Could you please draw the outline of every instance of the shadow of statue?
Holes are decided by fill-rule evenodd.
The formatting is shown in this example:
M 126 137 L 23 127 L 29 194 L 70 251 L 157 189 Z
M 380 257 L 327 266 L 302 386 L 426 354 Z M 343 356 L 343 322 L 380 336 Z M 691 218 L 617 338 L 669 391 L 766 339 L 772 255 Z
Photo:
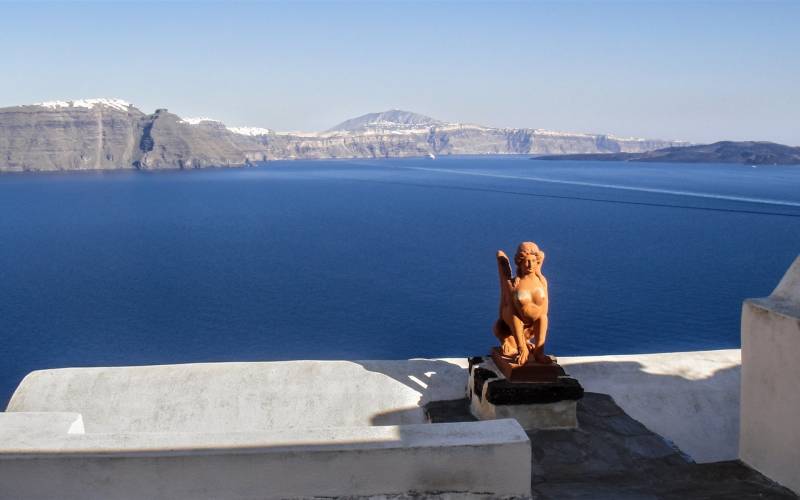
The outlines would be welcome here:
M 394 425 L 425 422 L 424 406 L 431 401 L 455 400 L 464 398 L 468 376 L 467 372 L 466 363 L 460 360 L 434 359 L 411 359 L 398 361 L 377 360 L 373 361 L 354 361 L 353 363 L 361 365 L 364 369 L 374 373 L 379 373 L 416 392 L 419 396 L 416 406 L 396 409 L 375 414 L 371 419 L 372 425 Z

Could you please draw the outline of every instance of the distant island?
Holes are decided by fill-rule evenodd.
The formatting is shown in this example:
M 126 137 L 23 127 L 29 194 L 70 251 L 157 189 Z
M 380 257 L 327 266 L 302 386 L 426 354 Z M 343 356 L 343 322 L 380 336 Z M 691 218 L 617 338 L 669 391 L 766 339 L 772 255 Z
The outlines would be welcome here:
M 265 128 L 227 125 L 214 119 L 181 117 L 161 108 L 148 114 L 122 99 L 99 98 L 79 100 L 54 101 L 0 108 L 0 172 L 83 170 L 149 170 L 244 166 L 271 160 L 301 159 L 423 157 L 463 154 L 549 154 L 643 152 L 665 147 L 689 145 L 685 142 L 522 128 L 497 128 L 465 123 L 443 121 L 409 111 L 393 110 L 368 114 L 345 121 L 327 130 L 318 132 L 279 132 Z
M 551 155 L 542 156 L 531 158 L 537 160 L 589 160 L 643 162 L 695 163 L 730 163 L 756 165 L 800 165 L 800 147 L 794 147 L 768 142 L 742 141 L 744 142 L 722 141 L 711 144 L 680 147 L 669 147 L 651 151 L 606 153 Z

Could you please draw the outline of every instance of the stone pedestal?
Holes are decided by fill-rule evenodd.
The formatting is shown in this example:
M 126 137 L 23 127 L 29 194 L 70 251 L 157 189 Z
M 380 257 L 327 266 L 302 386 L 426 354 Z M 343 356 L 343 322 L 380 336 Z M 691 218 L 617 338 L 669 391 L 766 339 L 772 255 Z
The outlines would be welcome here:
M 505 362 L 503 357 L 496 363 L 491 356 L 470 358 L 469 363 L 469 377 L 467 391 L 471 413 L 480 420 L 515 418 L 525 430 L 560 429 L 571 429 L 577 427 L 576 407 L 577 401 L 583 397 L 583 389 L 577 380 L 566 375 L 563 369 L 556 363 L 545 365 L 533 363 L 522 367 Z
M 510 382 L 557 382 L 559 377 L 566 375 L 562 367 L 557 364 L 557 359 L 552 356 L 548 356 L 552 362 L 548 364 L 540 363 L 530 360 L 524 365 L 516 364 L 513 359 L 502 355 L 500 349 L 496 347 L 491 350 L 491 358 L 495 365 L 503 375 Z

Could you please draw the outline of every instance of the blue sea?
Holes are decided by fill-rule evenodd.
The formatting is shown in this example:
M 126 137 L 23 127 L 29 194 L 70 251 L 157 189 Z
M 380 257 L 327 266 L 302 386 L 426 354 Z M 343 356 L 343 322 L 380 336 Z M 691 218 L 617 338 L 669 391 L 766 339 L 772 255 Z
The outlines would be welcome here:
M 498 288 L 495 254 L 501 248 L 511 255 L 519 242 L 532 239 L 547 253 L 543 270 L 549 281 L 551 297 L 549 351 L 558 356 L 738 348 L 741 300 L 769 294 L 800 250 L 800 167 L 535 161 L 524 157 L 444 157 L 437 159 L 404 159 L 271 162 L 255 168 L 190 171 L 0 175 L 0 404 L 4 403 L 23 376 L 31 370 L 56 367 L 248 360 L 462 357 L 485 353 L 494 342 L 490 328 L 497 314 Z

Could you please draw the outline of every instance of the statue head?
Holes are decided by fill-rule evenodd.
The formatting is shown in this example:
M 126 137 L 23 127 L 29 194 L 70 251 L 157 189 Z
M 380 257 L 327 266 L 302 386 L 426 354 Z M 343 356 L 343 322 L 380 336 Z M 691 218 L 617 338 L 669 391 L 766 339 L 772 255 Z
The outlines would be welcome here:
M 534 242 L 523 242 L 518 247 L 514 259 L 517 269 L 517 276 L 524 276 L 540 270 L 544 259 L 544 253 Z

